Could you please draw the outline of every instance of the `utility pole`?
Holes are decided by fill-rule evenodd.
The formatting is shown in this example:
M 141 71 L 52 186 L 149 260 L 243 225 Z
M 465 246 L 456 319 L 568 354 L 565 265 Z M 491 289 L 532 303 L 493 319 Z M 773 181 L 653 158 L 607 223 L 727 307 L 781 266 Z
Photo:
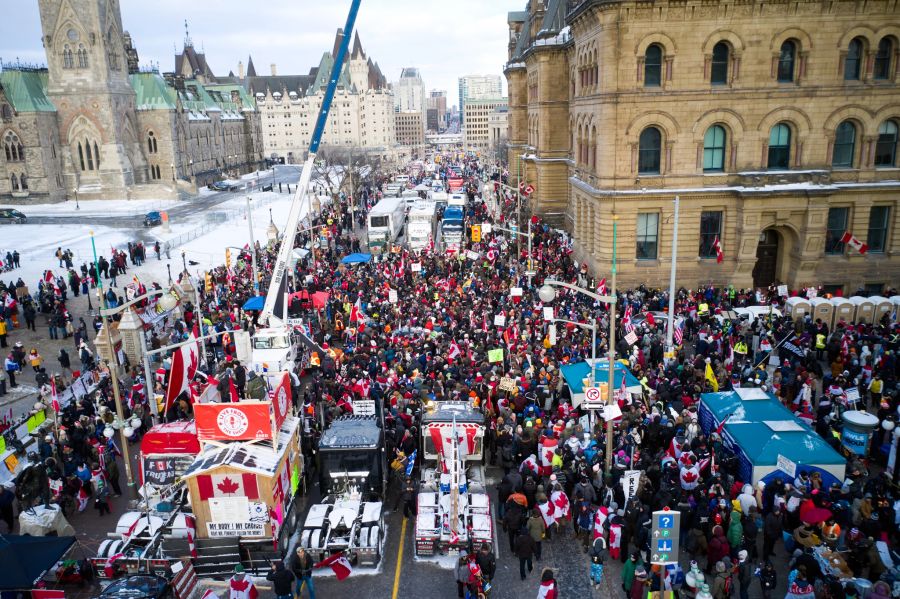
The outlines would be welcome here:
M 675 306 L 676 269 L 677 261 L 678 239 L 679 213 L 680 197 L 676 195 L 674 201 L 674 210 L 673 233 L 669 292 L 668 315 L 666 338 L 666 352 L 674 352 L 674 340 Z
M 618 215 L 613 214 L 612 262 L 611 271 L 611 293 L 612 301 L 610 305 L 609 355 L 608 359 L 609 365 L 608 405 L 612 405 L 615 400 L 614 396 L 615 382 L 615 343 L 617 298 L 616 285 L 616 260 L 617 226 Z M 614 420 L 610 418 L 607 422 L 606 430 L 605 471 L 607 477 L 611 474 Z
M 248 194 L 247 199 L 247 216 L 250 240 L 251 248 L 252 270 L 253 284 L 254 295 L 259 295 L 259 278 L 258 274 L 256 246 L 255 245 L 252 219 L 251 198 Z

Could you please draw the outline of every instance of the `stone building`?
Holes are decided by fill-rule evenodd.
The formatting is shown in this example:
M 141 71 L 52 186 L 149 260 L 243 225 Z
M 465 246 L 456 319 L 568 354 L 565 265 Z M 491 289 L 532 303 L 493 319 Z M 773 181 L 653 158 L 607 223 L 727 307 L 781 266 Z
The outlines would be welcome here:
M 396 127 L 396 137 L 399 144 L 407 146 L 423 146 L 425 141 L 425 125 L 423 112 L 419 111 L 394 112 Z
M 577 255 L 591 263 L 600 277 L 609 275 L 614 218 L 618 229 L 617 257 L 619 282 L 626 286 L 668 279 L 672 248 L 673 198 L 679 195 L 678 283 L 688 288 L 707 283 L 763 286 L 778 281 L 796 287 L 823 283 L 828 291 L 854 292 L 859 286 L 873 292 L 900 282 L 900 232 L 896 226 L 900 186 L 897 151 L 900 106 L 897 102 L 900 31 L 897 2 L 765 2 L 737 0 L 666 0 L 654 3 L 600 0 L 530 0 L 523 11 L 509 13 L 509 59 L 505 71 L 509 87 L 509 169 L 536 187 L 531 208 L 565 225 L 575 235 Z M 839 240 L 847 231 L 870 246 L 864 256 Z M 713 244 L 718 237 L 725 259 L 718 264 Z
M 70 199 L 115 199 L 172 197 L 212 178 L 220 177 L 227 168 L 237 172 L 257 169 L 262 157 L 260 129 L 252 99 L 229 88 L 204 87 L 198 80 L 176 76 L 167 80 L 155 72 L 138 72 L 137 53 L 123 28 L 117 0 L 38 0 L 47 68 L 3 65 L 0 80 L 0 199 L 18 202 L 40 202 Z M 186 48 L 193 46 L 187 37 Z
M 463 114 L 463 139 L 465 148 L 475 150 L 487 150 L 493 147 L 490 121 L 495 112 L 507 110 L 507 98 L 497 98 L 475 99 L 469 98 L 466 102 Z
M 331 52 L 324 53 L 318 66 L 305 75 L 278 75 L 274 64 L 270 76 L 258 76 L 250 58 L 245 76 L 241 64 L 237 81 L 255 97 L 260 111 L 266 156 L 282 157 L 289 163 L 301 163 L 305 158 L 343 32 L 339 29 Z M 352 48 L 345 61 L 322 141 L 323 146 L 350 148 L 389 149 L 396 144 L 393 95 L 377 63 L 365 54 L 357 33 Z

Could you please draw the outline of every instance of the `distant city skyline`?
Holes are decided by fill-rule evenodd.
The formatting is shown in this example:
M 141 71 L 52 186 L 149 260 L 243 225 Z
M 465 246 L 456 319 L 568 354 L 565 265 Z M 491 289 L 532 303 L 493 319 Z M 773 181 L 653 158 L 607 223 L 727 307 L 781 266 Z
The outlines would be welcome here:
M 204 50 L 210 67 L 218 77 L 238 72 L 238 61 L 246 62 L 251 55 L 258 73 L 267 75 L 273 62 L 280 74 L 304 74 L 319 63 L 322 53 L 331 50 L 336 29 L 344 25 L 350 4 L 348 0 L 326 3 L 299 3 L 295 0 L 272 0 L 253 6 L 253 19 L 247 18 L 247 3 L 234 0 L 220 0 L 214 4 L 159 0 L 151 4 L 136 0 L 121 0 L 124 29 L 132 35 L 142 66 L 159 63 L 160 71 L 174 71 L 174 53 L 183 47 L 186 19 L 195 48 Z M 505 0 L 486 2 L 479 0 L 461 0 L 453 5 L 452 16 L 465 15 L 454 23 L 446 3 L 429 0 L 417 3 L 414 10 L 398 10 L 396 0 L 363 0 L 355 26 L 367 55 L 377 62 L 388 81 L 397 81 L 404 67 L 417 67 L 427 89 L 456 90 L 459 76 L 475 73 L 500 75 L 506 59 L 506 17 L 508 11 L 521 9 L 522 0 Z M 14 10 L 7 10 L 0 24 L 0 57 L 5 62 L 45 63 L 37 0 L 19 0 Z

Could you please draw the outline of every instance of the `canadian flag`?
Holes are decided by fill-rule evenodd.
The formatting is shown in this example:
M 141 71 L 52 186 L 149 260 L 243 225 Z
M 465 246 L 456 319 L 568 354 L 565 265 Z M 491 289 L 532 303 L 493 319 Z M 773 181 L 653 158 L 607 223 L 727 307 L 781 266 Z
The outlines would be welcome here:
M 52 408 L 57 415 L 59 414 L 61 410 L 54 378 L 51 377 L 50 383 L 51 387 Z
M 721 263 L 724 259 L 724 255 L 722 250 L 720 241 L 718 236 L 716 236 L 713 243 L 713 247 L 715 250 L 717 263 Z
M 598 285 L 597 291 L 599 295 L 606 295 L 607 293 L 607 282 L 606 278 L 602 278 Z
M 358 298 L 351 310 L 349 321 L 354 322 L 362 320 L 363 315 L 361 305 L 361 300 Z
M 680 471 L 680 478 L 681 486 L 684 490 L 691 491 L 695 489 L 699 486 L 699 480 L 700 476 L 698 467 L 696 465 L 689 467 L 682 467 Z
M 550 501 L 540 504 L 538 504 L 538 508 L 544 521 L 546 526 L 548 527 L 554 524 L 557 520 L 555 513 L 556 509 L 554 504 Z
M 211 498 L 245 497 L 251 501 L 259 498 L 256 474 L 247 473 L 243 474 L 223 474 L 201 475 L 197 477 L 198 492 L 202 501 Z
M 595 513 L 593 531 L 593 539 L 605 536 L 604 524 L 608 518 L 609 512 L 609 507 L 601 506 Z
M 632 308 L 629 303 L 626 307 L 623 317 L 622 322 L 624 329 L 628 332 L 633 332 L 634 326 L 632 323 Z
M 449 360 L 453 360 L 457 357 L 462 353 L 456 341 L 451 341 L 449 350 L 448 355 Z
M 199 364 L 199 348 L 195 337 L 191 334 L 191 339 L 195 341 L 181 347 L 174 352 L 169 378 L 169 382 L 166 397 L 165 411 L 167 412 L 181 393 L 188 390 L 190 382 L 196 374 Z
M 555 513 L 558 519 L 566 518 L 568 519 L 570 515 L 570 503 L 566 494 L 562 491 L 553 491 L 550 498 L 555 507 Z
M 523 461 L 519 468 L 520 472 L 529 471 L 535 475 L 539 473 L 539 468 L 536 456 L 532 454 Z
M 846 231 L 840 240 L 842 244 L 844 243 L 857 250 L 861 254 L 865 254 L 868 249 L 868 245 L 864 243 L 859 240 L 848 231 Z
M 198 555 L 195 542 L 196 528 L 196 523 L 193 516 L 185 516 L 185 526 L 187 530 L 187 538 L 190 554 L 192 558 L 197 558 Z
M 340 582 L 350 576 L 352 572 L 352 566 L 348 559 L 342 553 L 338 553 L 332 555 L 321 561 L 313 565 L 313 568 L 321 568 L 327 566 L 331 567 L 331 568 Z
M 552 461 L 559 443 L 555 438 L 549 437 L 545 437 L 541 442 L 541 446 L 539 450 L 541 463 L 540 472 L 540 476 L 549 476 L 552 472 Z

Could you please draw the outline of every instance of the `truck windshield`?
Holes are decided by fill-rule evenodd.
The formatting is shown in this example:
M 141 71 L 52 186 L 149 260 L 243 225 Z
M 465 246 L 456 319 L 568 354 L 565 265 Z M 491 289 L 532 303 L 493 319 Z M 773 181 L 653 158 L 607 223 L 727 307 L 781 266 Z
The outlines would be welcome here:
M 381 228 L 388 227 L 388 216 L 372 216 L 370 219 L 370 227 L 377 227 Z
M 352 477 L 368 476 L 369 472 L 374 470 L 374 452 L 363 450 L 356 450 L 354 451 L 321 451 L 321 455 L 323 471 L 334 477 L 339 477 L 346 474 Z
M 255 337 L 253 343 L 253 348 L 261 350 L 272 349 L 286 349 L 290 347 L 290 343 L 287 336 L 279 335 L 277 336 Z

